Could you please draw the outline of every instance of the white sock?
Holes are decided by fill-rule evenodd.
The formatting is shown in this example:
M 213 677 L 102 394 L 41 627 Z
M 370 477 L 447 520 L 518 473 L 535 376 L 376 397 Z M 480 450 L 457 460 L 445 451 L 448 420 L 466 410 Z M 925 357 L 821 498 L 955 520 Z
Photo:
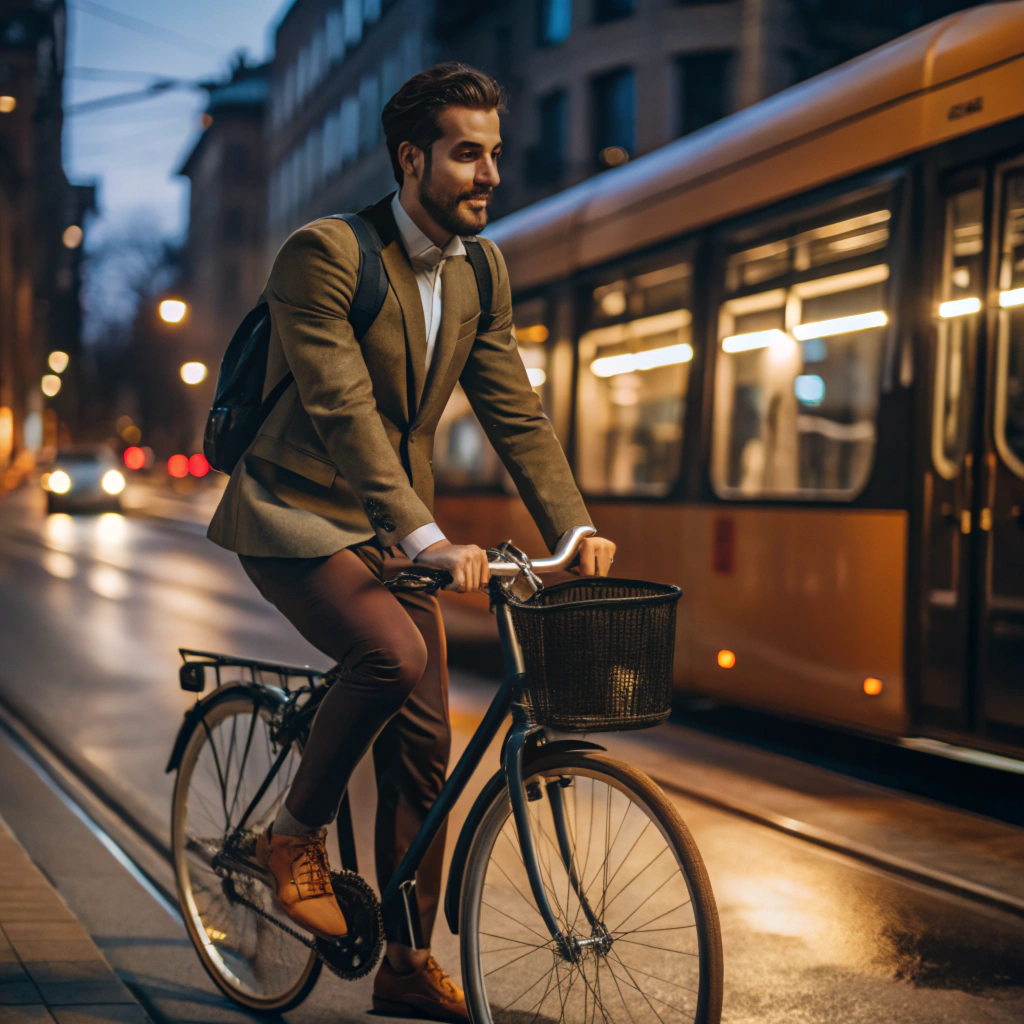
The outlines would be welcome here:
M 286 806 L 283 802 L 273 822 L 272 830 L 274 834 L 297 836 L 305 836 L 319 833 L 323 825 L 308 825 L 300 821 L 289 812 Z

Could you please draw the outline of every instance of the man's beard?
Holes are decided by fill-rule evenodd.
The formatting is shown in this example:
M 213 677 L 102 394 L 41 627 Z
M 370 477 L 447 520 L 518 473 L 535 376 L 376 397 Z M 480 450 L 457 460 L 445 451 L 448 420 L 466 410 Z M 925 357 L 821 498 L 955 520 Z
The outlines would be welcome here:
M 478 233 L 488 224 L 488 212 L 486 207 L 480 210 L 462 209 L 460 205 L 465 200 L 484 197 L 489 198 L 492 193 L 492 188 L 475 188 L 469 191 L 455 194 L 446 194 L 432 188 L 432 178 L 429 163 L 420 184 L 418 197 L 421 204 L 439 226 L 453 234 L 470 235 Z

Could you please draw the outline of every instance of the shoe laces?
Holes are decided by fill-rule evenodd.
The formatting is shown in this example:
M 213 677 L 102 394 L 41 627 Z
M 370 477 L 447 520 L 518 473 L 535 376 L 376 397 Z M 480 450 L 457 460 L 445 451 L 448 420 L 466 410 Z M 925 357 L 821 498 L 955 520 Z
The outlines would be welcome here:
M 300 847 L 292 863 L 292 875 L 301 899 L 313 898 L 332 894 L 333 890 L 330 880 L 330 872 L 323 833 L 312 837 Z
M 448 995 L 454 997 L 458 991 L 457 986 L 445 970 L 439 964 L 436 960 L 433 955 L 429 955 L 426 967 L 426 971 L 431 974 L 435 980 Z

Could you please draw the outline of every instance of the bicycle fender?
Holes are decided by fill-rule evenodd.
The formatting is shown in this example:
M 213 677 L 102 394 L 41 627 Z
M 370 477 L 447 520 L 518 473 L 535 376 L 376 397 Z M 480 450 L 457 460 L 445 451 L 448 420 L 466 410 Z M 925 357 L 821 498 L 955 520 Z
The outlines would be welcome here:
M 506 786 L 505 771 L 500 768 L 487 782 L 469 811 L 452 855 L 444 900 L 445 917 L 452 934 L 459 934 L 462 883 L 469 852 L 474 837 L 487 810 Z M 566 739 L 547 743 L 542 746 L 529 748 L 523 774 L 529 774 L 529 763 L 539 757 L 547 758 L 557 753 L 580 750 L 606 750 L 603 746 L 583 740 Z
M 208 709 L 213 705 L 227 699 L 233 699 L 240 695 L 252 697 L 258 702 L 273 703 L 281 703 L 280 699 L 266 688 L 246 683 L 236 683 L 219 687 L 206 696 L 196 701 L 194 705 L 185 712 L 184 719 L 177 734 L 165 772 L 169 773 L 178 769 L 184 752 L 193 733 Z

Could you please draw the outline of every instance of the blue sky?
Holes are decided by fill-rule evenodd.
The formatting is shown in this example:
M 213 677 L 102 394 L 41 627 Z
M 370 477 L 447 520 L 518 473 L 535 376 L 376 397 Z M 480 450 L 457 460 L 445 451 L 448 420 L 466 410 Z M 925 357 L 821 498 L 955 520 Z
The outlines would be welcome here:
M 263 59 L 271 53 L 274 26 L 292 0 L 174 0 L 69 0 L 69 32 L 65 105 L 141 88 L 149 75 L 205 80 L 225 75 L 237 50 L 246 49 L 253 58 Z M 186 224 L 187 181 L 175 175 L 197 136 L 199 119 L 207 96 L 200 90 L 170 92 L 145 102 L 65 117 L 64 164 L 71 181 L 96 181 L 99 185 L 100 218 L 92 229 L 93 240 L 131 221 L 149 221 L 165 233 L 179 236 Z M 114 23 L 120 15 L 149 23 L 135 28 Z M 95 74 L 96 69 L 124 74 Z

